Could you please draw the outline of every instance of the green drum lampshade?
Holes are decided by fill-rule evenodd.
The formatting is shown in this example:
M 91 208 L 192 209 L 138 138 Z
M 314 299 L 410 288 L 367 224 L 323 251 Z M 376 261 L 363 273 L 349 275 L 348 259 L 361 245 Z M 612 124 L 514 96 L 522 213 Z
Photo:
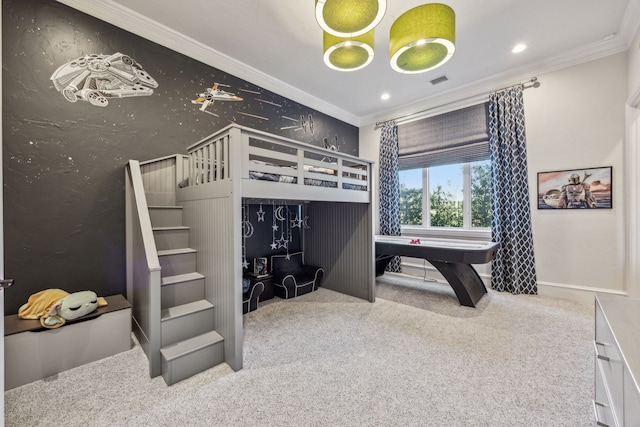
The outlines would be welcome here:
M 390 63 L 392 68 L 401 73 L 414 74 L 428 71 L 444 64 L 452 57 L 455 51 L 455 13 L 448 5 L 435 3 L 419 6 L 409 10 L 400 16 L 392 25 L 390 31 Z
M 327 66 L 338 71 L 353 71 L 361 69 L 368 65 L 373 60 L 374 54 L 373 46 L 374 44 L 374 29 L 364 34 L 356 37 L 346 38 L 336 37 L 324 31 L 324 61 Z
M 358 36 L 366 33 L 373 29 L 382 19 L 386 11 L 386 0 L 316 0 L 316 5 L 315 9 L 317 22 L 324 31 L 337 37 L 349 38 Z

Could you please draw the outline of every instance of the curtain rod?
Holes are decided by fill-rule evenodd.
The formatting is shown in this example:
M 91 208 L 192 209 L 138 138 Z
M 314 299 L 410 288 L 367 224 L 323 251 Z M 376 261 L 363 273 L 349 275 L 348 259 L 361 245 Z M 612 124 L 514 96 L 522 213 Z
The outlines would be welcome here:
M 390 121 L 395 121 L 407 119 L 414 117 L 432 110 L 438 108 L 455 103 L 457 103 L 464 100 L 464 99 L 454 101 L 435 107 L 424 110 L 418 112 L 395 118 L 382 121 L 376 122 L 375 129 Z M 533 88 L 537 88 L 541 85 L 538 81 L 537 77 L 533 77 L 528 80 L 522 83 L 517 84 L 495 90 L 494 92 L 496 92 L 507 89 L 514 86 L 521 85 L 524 89 Z

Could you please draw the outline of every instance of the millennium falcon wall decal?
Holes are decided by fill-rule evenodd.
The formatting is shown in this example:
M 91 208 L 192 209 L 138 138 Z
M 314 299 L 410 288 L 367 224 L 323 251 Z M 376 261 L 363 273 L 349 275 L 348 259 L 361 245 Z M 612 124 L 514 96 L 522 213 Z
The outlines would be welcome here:
M 95 106 L 105 107 L 109 104 L 108 98 L 118 98 L 144 96 L 149 96 L 153 94 L 153 89 L 158 87 L 158 83 L 131 57 L 118 52 L 111 55 L 93 54 L 77 58 L 61 66 L 52 74 L 51 78 L 55 87 L 64 97 L 68 102 L 75 102 L 79 99 L 86 101 Z

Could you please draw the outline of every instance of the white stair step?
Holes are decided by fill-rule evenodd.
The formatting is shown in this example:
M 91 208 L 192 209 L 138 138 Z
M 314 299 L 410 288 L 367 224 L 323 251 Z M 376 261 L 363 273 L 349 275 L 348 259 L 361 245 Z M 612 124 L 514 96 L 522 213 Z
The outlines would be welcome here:
M 165 347 L 207 332 L 213 330 L 214 320 L 213 305 L 205 300 L 201 300 L 189 303 L 167 308 L 161 310 L 161 347 Z
M 163 322 L 167 320 L 177 319 L 177 318 L 190 315 L 194 313 L 213 308 L 213 304 L 205 300 L 201 300 L 186 304 L 184 304 L 168 308 L 162 310 L 161 315 L 161 321 Z
M 218 365 L 224 362 L 224 338 L 214 331 L 210 331 L 205 333 L 184 341 L 179 342 L 161 349 L 162 369 L 162 374 L 165 381 L 168 385 L 172 385 L 179 381 L 185 379 L 205 370 Z
M 167 308 L 201 300 L 205 298 L 205 278 L 201 273 L 194 272 L 192 273 L 182 274 L 174 276 L 162 277 L 161 300 L 161 308 Z
M 201 274 L 196 272 L 191 272 L 193 273 L 188 273 L 179 275 L 171 276 L 162 278 L 162 285 L 169 285 L 188 281 L 202 279 L 206 277 Z
M 157 231 L 176 230 L 189 230 L 189 227 L 185 226 L 166 226 L 162 227 L 153 227 L 153 231 Z
M 148 206 L 176 206 L 176 201 L 175 192 L 161 192 L 145 191 Z
M 181 254 L 194 253 L 198 252 L 194 249 L 190 248 L 175 248 L 177 249 L 158 250 L 157 252 L 159 257 L 166 256 Z
M 182 226 L 183 222 L 182 218 L 183 210 L 181 206 L 149 206 L 149 214 L 151 219 L 152 227 L 159 227 Z
M 174 226 L 172 227 L 154 227 L 153 229 L 154 239 L 156 243 L 156 248 L 159 250 L 164 250 L 189 247 L 190 238 L 189 231 L 189 227 L 181 226 Z
M 168 362 L 184 356 L 194 351 L 196 351 L 207 346 L 215 344 L 224 340 L 224 338 L 215 331 L 210 331 L 208 332 L 163 348 L 161 350 L 162 355 Z
M 197 262 L 196 257 L 197 251 L 190 248 L 181 248 L 179 249 L 174 249 L 158 250 L 158 255 L 162 271 L 161 274 L 163 277 L 172 276 L 193 272 L 197 270 L 196 266 Z

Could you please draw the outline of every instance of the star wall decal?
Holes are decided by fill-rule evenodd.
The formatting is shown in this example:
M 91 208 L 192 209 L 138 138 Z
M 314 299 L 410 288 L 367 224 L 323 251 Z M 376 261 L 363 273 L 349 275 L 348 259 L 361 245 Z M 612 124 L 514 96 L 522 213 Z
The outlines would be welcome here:
M 276 242 L 272 242 L 272 244 L 270 246 L 272 250 L 276 250 L 278 247 L 278 243 Z
M 278 247 L 279 248 L 283 248 L 281 247 L 287 248 L 288 246 L 288 241 L 283 235 L 278 241 L 277 239 Z
M 297 215 L 295 218 L 290 220 L 291 224 L 291 228 L 300 228 L 302 223 L 302 220 L 299 219 Z
M 278 231 L 279 228 L 280 227 L 274 224 L 272 227 L 273 232 L 274 231 Z
M 242 268 L 244 269 L 249 267 L 249 263 L 247 262 L 246 258 L 244 258 L 242 264 Z
M 262 204 L 260 204 L 260 209 L 256 212 L 257 214 L 257 221 L 260 222 L 264 222 L 265 211 L 263 211 L 262 206 Z

